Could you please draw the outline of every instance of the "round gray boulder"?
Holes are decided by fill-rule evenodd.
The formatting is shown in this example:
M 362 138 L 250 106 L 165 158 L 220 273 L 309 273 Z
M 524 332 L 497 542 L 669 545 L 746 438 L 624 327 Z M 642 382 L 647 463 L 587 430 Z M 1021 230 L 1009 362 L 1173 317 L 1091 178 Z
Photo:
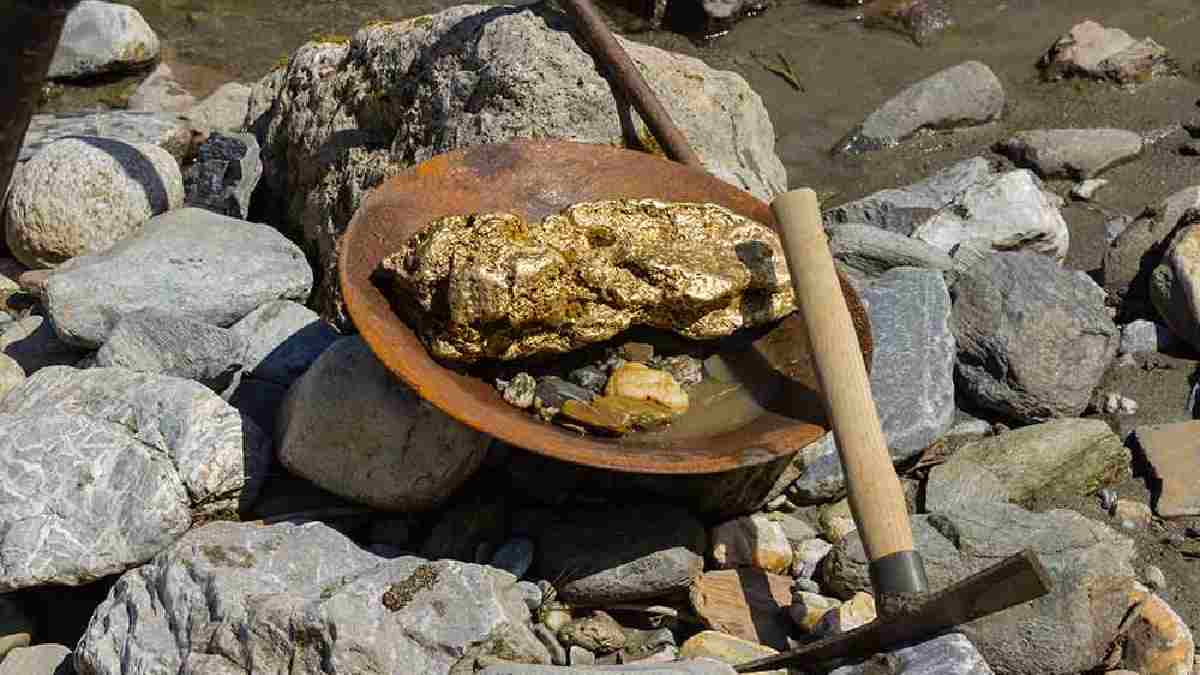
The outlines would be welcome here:
M 83 0 L 71 11 L 64 25 L 61 38 L 50 65 L 48 76 L 52 79 L 86 78 L 106 73 L 126 72 L 146 66 L 158 58 L 160 51 L 160 40 L 136 8 L 125 5 L 94 0 Z
M 98 137 L 73 137 L 51 143 L 21 167 L 13 177 L 6 209 L 6 241 L 14 257 L 31 268 L 54 267 L 77 256 L 102 252 L 137 231 L 149 218 L 183 205 L 184 193 L 181 171 L 174 157 L 158 146 Z

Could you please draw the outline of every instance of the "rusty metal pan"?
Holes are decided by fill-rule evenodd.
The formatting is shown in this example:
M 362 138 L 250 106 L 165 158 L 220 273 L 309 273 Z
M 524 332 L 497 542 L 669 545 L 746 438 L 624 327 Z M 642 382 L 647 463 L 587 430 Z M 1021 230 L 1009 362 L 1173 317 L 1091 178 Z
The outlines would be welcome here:
M 364 199 L 339 246 L 339 279 L 349 315 L 363 338 L 386 368 L 435 406 L 466 425 L 524 449 L 567 462 L 618 471 L 659 474 L 711 474 L 769 462 L 793 453 L 821 437 L 828 429 L 809 360 L 807 339 L 796 314 L 782 321 L 751 350 L 757 360 L 786 375 L 789 387 L 765 406 L 761 415 L 740 427 L 707 436 L 686 438 L 671 442 L 640 441 L 638 435 L 620 439 L 585 436 L 543 421 L 504 402 L 490 383 L 436 363 L 371 278 L 383 258 L 400 249 L 410 236 L 440 216 L 492 211 L 517 213 L 528 219 L 540 219 L 574 203 L 606 199 L 639 198 L 716 203 L 772 227 L 777 227 L 766 203 L 702 171 L 646 153 L 602 145 L 558 141 L 524 140 L 469 148 L 434 157 L 374 188 Z M 870 365 L 871 331 L 858 297 L 843 278 L 842 287 L 856 325 L 865 359 Z

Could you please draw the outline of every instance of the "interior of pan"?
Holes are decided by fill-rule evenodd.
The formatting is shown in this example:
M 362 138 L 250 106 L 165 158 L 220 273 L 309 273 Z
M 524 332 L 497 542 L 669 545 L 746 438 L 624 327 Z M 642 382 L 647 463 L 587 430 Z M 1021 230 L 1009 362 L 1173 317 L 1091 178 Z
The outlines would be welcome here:
M 637 198 L 716 203 L 773 228 L 777 227 L 768 206 L 748 193 L 705 173 L 650 154 L 608 146 L 558 141 L 527 140 L 468 148 L 434 157 L 376 187 L 362 202 L 340 243 L 339 277 L 348 312 L 361 335 L 384 365 L 431 403 L 462 423 L 522 448 L 572 463 L 621 471 L 672 474 L 714 473 L 766 462 L 794 452 L 818 439 L 827 429 L 803 327 L 796 313 L 785 319 L 728 362 L 749 382 L 764 372 L 785 376 L 786 386 L 763 402 L 762 413 L 737 427 L 715 433 L 667 440 L 638 436 L 615 439 L 580 434 L 541 420 L 504 402 L 491 382 L 445 367 L 432 359 L 415 333 L 397 313 L 371 277 L 383 258 L 399 249 L 412 234 L 444 215 L 494 211 L 514 213 L 537 220 L 577 202 L 608 199 Z M 858 298 L 843 278 L 842 287 L 869 367 L 871 350 L 870 327 Z

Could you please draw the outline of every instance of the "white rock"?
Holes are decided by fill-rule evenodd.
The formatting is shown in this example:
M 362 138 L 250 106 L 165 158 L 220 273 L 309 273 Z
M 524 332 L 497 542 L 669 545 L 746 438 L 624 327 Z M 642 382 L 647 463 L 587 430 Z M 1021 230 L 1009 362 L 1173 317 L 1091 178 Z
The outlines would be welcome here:
M 0 353 L 0 401 L 3 401 L 8 392 L 15 388 L 25 381 L 26 375 L 23 369 L 19 363 L 7 355 Z
M 824 614 L 813 631 L 817 636 L 829 636 L 844 633 L 871 622 L 875 620 L 877 616 L 875 602 L 873 596 L 864 592 L 857 592 L 851 599 L 837 606 Z
M 67 138 L 52 143 L 22 166 L 14 176 L 6 209 L 6 241 L 15 258 L 31 268 L 54 267 L 76 256 L 101 253 L 135 232 L 150 218 L 183 205 L 184 193 L 181 171 L 175 159 L 162 148 L 147 144 L 132 144 L 100 137 Z
M 138 87 L 127 103 L 127 109 L 135 111 L 180 112 L 187 110 L 196 104 L 196 99 L 174 79 L 173 73 L 167 64 L 161 62 L 156 68 Z
M 50 65 L 48 77 L 52 79 L 88 77 L 113 72 L 124 72 L 153 62 L 159 56 L 160 40 L 135 7 L 94 0 L 83 0 L 69 14 L 63 28 L 61 38 Z
M 793 551 L 782 526 L 778 522 L 763 514 L 752 514 L 720 525 L 714 528 L 711 535 L 711 553 L 719 568 L 725 569 L 749 566 L 776 573 L 784 573 L 790 568 L 793 558 Z

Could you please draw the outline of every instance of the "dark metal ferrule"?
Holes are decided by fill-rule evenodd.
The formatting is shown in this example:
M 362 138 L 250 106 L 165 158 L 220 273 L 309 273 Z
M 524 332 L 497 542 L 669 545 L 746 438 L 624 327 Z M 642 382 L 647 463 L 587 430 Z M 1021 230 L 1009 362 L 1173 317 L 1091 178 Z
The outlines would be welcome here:
M 928 583 L 922 559 L 917 551 L 900 551 L 870 562 L 869 569 L 872 586 L 877 596 L 883 594 L 897 594 L 924 593 L 928 591 Z

